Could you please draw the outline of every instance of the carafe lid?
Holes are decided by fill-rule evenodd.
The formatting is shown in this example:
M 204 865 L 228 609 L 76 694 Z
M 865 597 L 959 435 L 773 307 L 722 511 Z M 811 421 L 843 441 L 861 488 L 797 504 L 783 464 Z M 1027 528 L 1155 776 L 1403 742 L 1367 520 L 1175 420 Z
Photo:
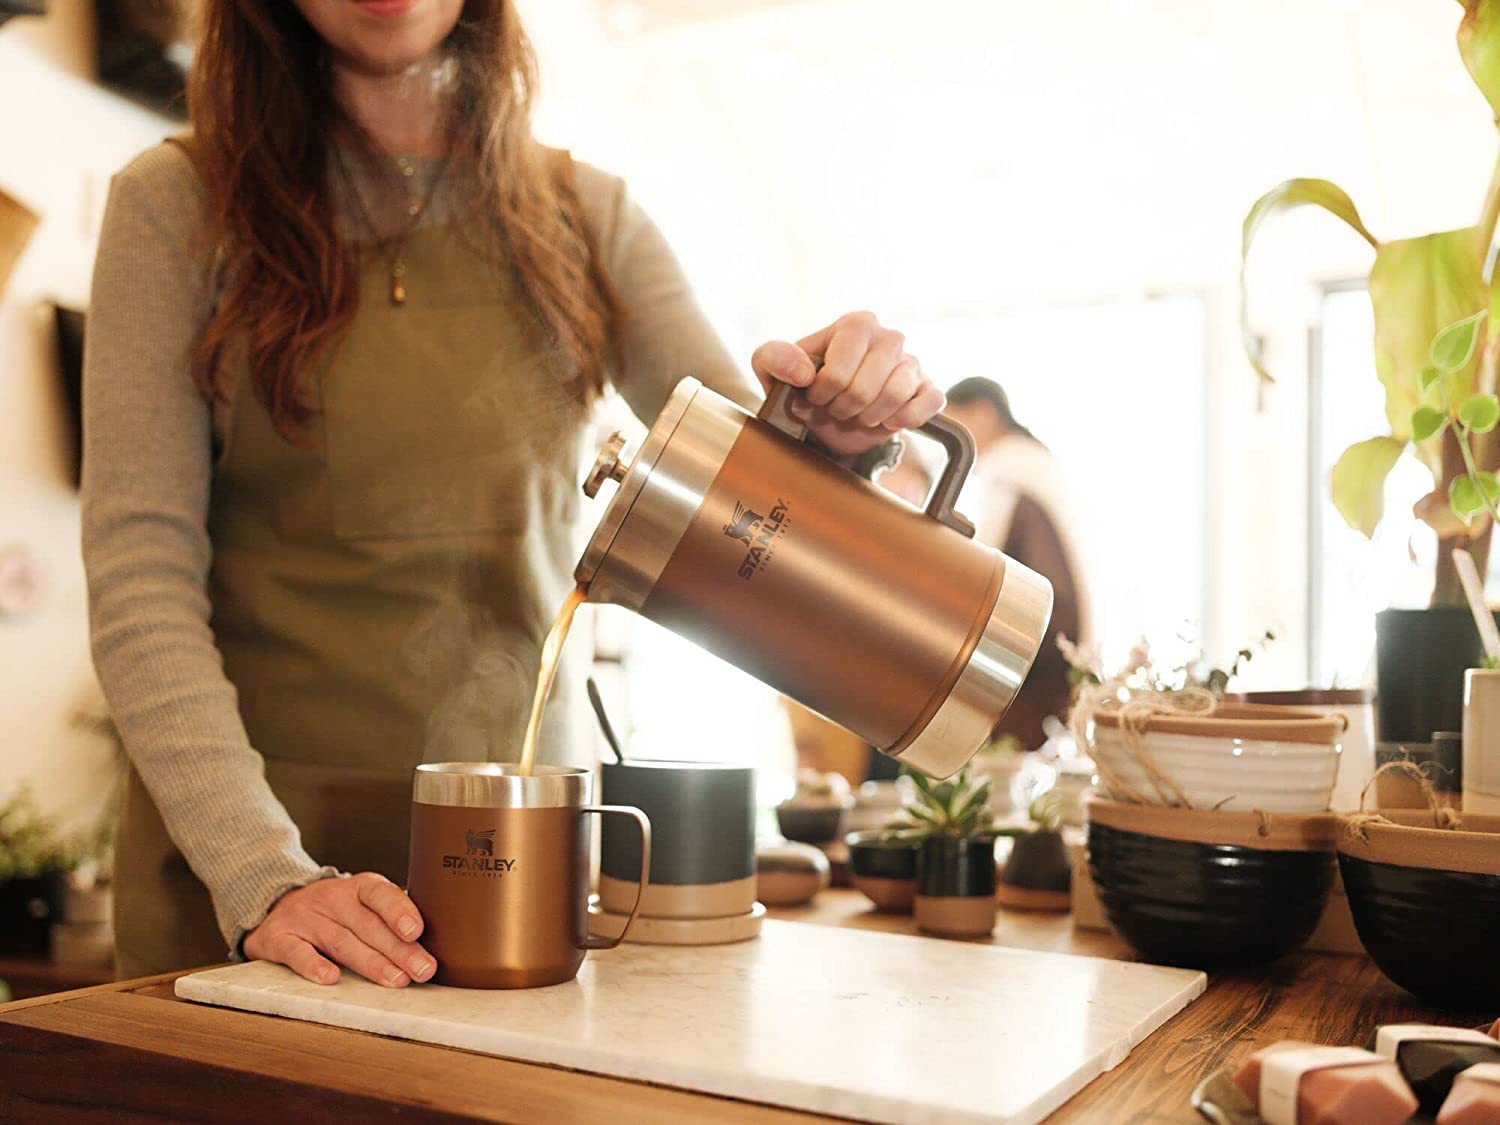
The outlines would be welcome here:
M 584 488 L 593 485 L 595 493 L 605 479 L 614 479 L 620 484 L 588 543 L 575 571 L 574 579 L 585 586 L 591 583 L 662 453 L 701 385 L 697 379 L 685 378 L 676 387 L 622 476 L 617 466 L 624 460 L 624 449 L 612 439 L 605 444 Z

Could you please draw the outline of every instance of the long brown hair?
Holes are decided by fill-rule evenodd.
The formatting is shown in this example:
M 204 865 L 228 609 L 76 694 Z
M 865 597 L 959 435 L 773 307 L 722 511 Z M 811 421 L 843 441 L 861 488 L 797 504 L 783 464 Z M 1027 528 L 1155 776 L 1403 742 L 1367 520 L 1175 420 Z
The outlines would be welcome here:
M 290 1 L 209 0 L 202 12 L 198 50 L 189 83 L 188 102 L 194 127 L 193 158 L 208 195 L 213 239 L 222 250 L 220 299 L 194 350 L 193 377 L 205 394 L 222 399 L 230 393 L 226 351 L 244 348 L 254 390 L 284 437 L 300 442 L 313 408 L 310 384 L 318 360 L 346 332 L 358 308 L 358 270 L 352 251 L 339 234 L 328 171 L 328 146 L 342 117 L 333 96 L 323 41 Z M 453 101 L 454 159 L 471 159 L 478 171 L 482 206 L 561 364 L 586 400 L 603 388 L 617 305 L 572 184 L 572 160 L 539 144 L 531 134 L 531 101 L 537 82 L 535 58 L 512 0 L 467 0 L 448 42 L 459 67 Z

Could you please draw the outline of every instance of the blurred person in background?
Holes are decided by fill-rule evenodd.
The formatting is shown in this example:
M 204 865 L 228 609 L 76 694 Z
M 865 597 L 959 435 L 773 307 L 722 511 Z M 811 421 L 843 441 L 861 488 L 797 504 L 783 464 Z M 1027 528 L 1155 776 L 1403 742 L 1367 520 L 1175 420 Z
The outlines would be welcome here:
M 1053 585 L 1055 600 L 1051 623 L 1027 682 L 994 733 L 1015 735 L 1026 749 L 1038 749 L 1046 739 L 1042 723 L 1049 715 L 1066 719 L 1071 693 L 1067 664 L 1055 641 L 1060 634 L 1079 644 L 1092 639 L 1086 580 L 1071 520 L 1074 511 L 1054 455 L 1013 415 L 1006 391 L 991 379 L 975 377 L 964 379 L 949 390 L 946 414 L 962 423 L 973 435 L 978 452 L 975 475 L 982 489 L 981 508 L 973 514 L 977 539 L 1044 575 Z

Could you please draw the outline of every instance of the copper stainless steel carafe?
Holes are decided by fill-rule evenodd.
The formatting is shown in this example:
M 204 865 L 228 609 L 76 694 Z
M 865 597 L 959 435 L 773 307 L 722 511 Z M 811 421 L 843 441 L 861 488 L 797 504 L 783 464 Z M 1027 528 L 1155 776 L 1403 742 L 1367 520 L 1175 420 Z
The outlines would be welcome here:
M 1021 687 L 1051 618 L 1052 591 L 1047 579 L 973 539 L 974 528 L 952 508 L 975 457 L 972 439 L 961 425 L 939 415 L 921 429 L 944 445 L 949 459 L 923 512 L 903 503 L 802 442 L 807 428 L 787 411 L 796 389 L 778 385 L 756 417 L 691 378 L 680 382 L 633 459 L 626 461 L 618 434 L 605 445 L 583 488 L 593 497 L 607 478 L 620 483 L 574 574 L 592 602 L 622 605 L 677 632 L 931 777 L 946 777 L 959 769 L 982 745 Z

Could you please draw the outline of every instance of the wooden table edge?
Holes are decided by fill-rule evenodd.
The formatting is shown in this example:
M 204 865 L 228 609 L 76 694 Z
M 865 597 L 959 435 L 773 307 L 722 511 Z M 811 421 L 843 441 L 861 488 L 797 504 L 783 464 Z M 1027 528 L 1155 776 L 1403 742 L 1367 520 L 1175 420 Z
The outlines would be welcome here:
M 7 1024 L 51 1036 L 110 1046 L 221 1072 L 349 1097 L 372 1096 L 392 1105 L 474 1121 L 536 1121 L 566 1120 L 593 1121 L 601 1102 L 630 1100 L 634 1106 L 620 1120 L 651 1122 L 762 1122 L 784 1125 L 842 1120 L 810 1111 L 548 1063 L 506 1058 L 449 1046 L 186 1000 L 169 990 L 175 979 L 205 970 L 193 969 L 136 978 L 0 1006 L 0 1025 Z M 490 1071 L 495 1090 L 516 1090 L 515 1077 L 524 1074 L 527 1097 L 551 1107 L 545 1115 L 513 1116 L 515 1109 L 473 1094 L 442 1105 L 422 1094 L 421 1083 L 413 1081 L 410 1073 L 424 1068 L 397 1065 L 396 1052 L 415 1060 L 417 1055 L 458 1059 L 466 1072 Z M 111 1019 L 167 1027 L 149 1011 L 134 1012 L 135 1005 L 178 1005 L 195 1013 L 190 1021 L 201 1036 L 189 1051 L 169 1041 L 182 1033 L 159 1040 L 108 1025 Z M 215 1048 L 209 1041 L 213 1031 L 245 1041 L 262 1039 L 269 1020 L 286 1026 L 293 1044 L 279 1042 L 268 1056 Z M 350 1059 L 347 1072 L 325 1069 L 305 1074 L 292 1056 L 297 1047 L 317 1043 L 327 1049 L 310 1054 L 322 1058 L 342 1052 Z M 368 1061 L 373 1044 L 381 1059 L 374 1065 Z M 361 1050 L 347 1050 L 354 1043 L 363 1043 Z M 88 1031 L 76 1024 L 93 1021 Z
M 109 982 L 12 1001 L 0 1005 L 0 1018 L 29 1008 L 70 1001 L 97 994 L 111 992 L 132 992 L 156 985 L 175 982 L 178 978 L 214 968 L 225 967 L 226 962 L 202 967 L 168 972 L 149 976 Z

